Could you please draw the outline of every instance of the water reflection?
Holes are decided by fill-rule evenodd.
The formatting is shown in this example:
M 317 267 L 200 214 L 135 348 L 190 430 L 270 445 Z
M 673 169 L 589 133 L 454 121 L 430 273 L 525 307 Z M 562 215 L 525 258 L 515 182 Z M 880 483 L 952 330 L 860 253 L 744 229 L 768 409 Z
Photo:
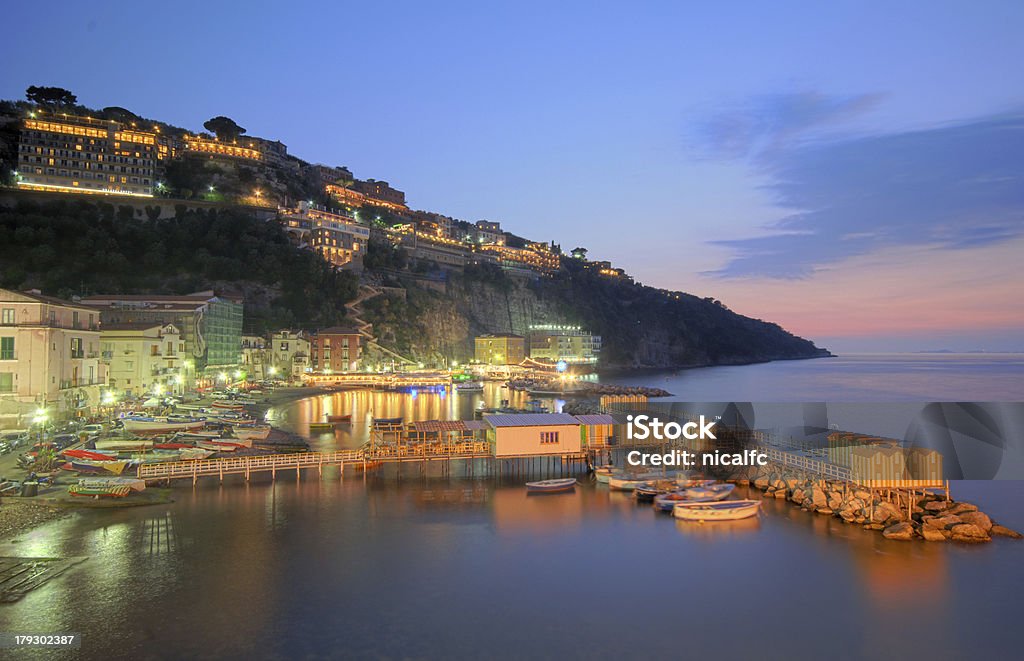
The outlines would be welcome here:
M 498 408 L 504 405 L 525 410 L 534 397 L 525 392 L 508 389 L 498 382 L 485 382 L 483 392 L 459 393 L 457 389 L 453 391 L 424 391 L 409 393 L 363 390 L 341 391 L 310 397 L 276 407 L 268 412 L 267 420 L 273 424 L 311 439 L 311 444 L 318 449 L 337 448 L 356 448 L 368 440 L 371 421 L 375 418 L 401 418 L 406 421 L 472 419 L 479 408 Z M 325 422 L 329 415 L 351 415 L 351 422 L 338 424 L 333 432 L 309 431 L 310 422 Z M 561 411 L 564 400 L 552 398 L 539 398 L 540 404 L 553 412 Z

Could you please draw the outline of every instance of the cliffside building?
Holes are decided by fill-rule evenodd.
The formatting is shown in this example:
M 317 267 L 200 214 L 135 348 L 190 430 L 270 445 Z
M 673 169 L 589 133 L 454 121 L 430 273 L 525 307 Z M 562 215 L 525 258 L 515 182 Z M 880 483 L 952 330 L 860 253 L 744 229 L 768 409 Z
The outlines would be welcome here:
M 489 334 L 475 337 L 475 359 L 479 362 L 491 365 L 516 365 L 522 362 L 526 356 L 525 340 L 523 336 L 511 334 Z

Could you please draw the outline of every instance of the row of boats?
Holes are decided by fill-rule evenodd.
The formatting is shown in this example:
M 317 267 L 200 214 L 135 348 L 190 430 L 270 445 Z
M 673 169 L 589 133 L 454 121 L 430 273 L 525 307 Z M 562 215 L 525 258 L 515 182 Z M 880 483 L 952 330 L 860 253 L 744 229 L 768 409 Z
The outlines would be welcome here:
M 736 485 L 681 475 L 631 473 L 603 466 L 595 471 L 596 481 L 600 484 L 607 484 L 610 490 L 632 492 L 638 502 L 650 502 L 657 511 L 670 513 L 677 519 L 696 522 L 737 520 L 756 516 L 760 510 L 760 500 L 727 500 L 734 490 Z M 574 477 L 536 481 L 526 483 L 527 492 L 532 494 L 561 493 L 574 490 L 578 483 Z

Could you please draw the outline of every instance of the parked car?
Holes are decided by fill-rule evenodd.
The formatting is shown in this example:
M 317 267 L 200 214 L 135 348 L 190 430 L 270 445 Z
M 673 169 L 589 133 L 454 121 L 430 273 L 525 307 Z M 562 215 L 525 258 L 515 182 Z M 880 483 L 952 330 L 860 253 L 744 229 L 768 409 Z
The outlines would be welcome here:
M 58 450 L 62 450 L 78 442 L 78 437 L 73 434 L 60 434 L 52 438 L 52 443 Z
M 81 428 L 81 432 L 90 435 L 98 435 L 104 431 L 104 425 L 95 423 L 91 424 L 88 424 Z
M 0 454 L 5 454 L 9 453 L 12 449 L 8 443 L 4 441 L 0 441 Z

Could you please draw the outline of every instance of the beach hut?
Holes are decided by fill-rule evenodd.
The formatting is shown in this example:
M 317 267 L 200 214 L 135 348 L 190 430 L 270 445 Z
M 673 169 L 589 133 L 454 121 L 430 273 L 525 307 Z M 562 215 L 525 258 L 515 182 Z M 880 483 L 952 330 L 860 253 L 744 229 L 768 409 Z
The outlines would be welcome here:
M 562 455 L 581 452 L 582 442 L 582 423 L 571 415 L 559 413 L 524 413 L 522 414 L 499 414 L 485 415 L 484 420 L 490 428 L 487 434 L 495 457 L 537 456 L 544 455 Z

